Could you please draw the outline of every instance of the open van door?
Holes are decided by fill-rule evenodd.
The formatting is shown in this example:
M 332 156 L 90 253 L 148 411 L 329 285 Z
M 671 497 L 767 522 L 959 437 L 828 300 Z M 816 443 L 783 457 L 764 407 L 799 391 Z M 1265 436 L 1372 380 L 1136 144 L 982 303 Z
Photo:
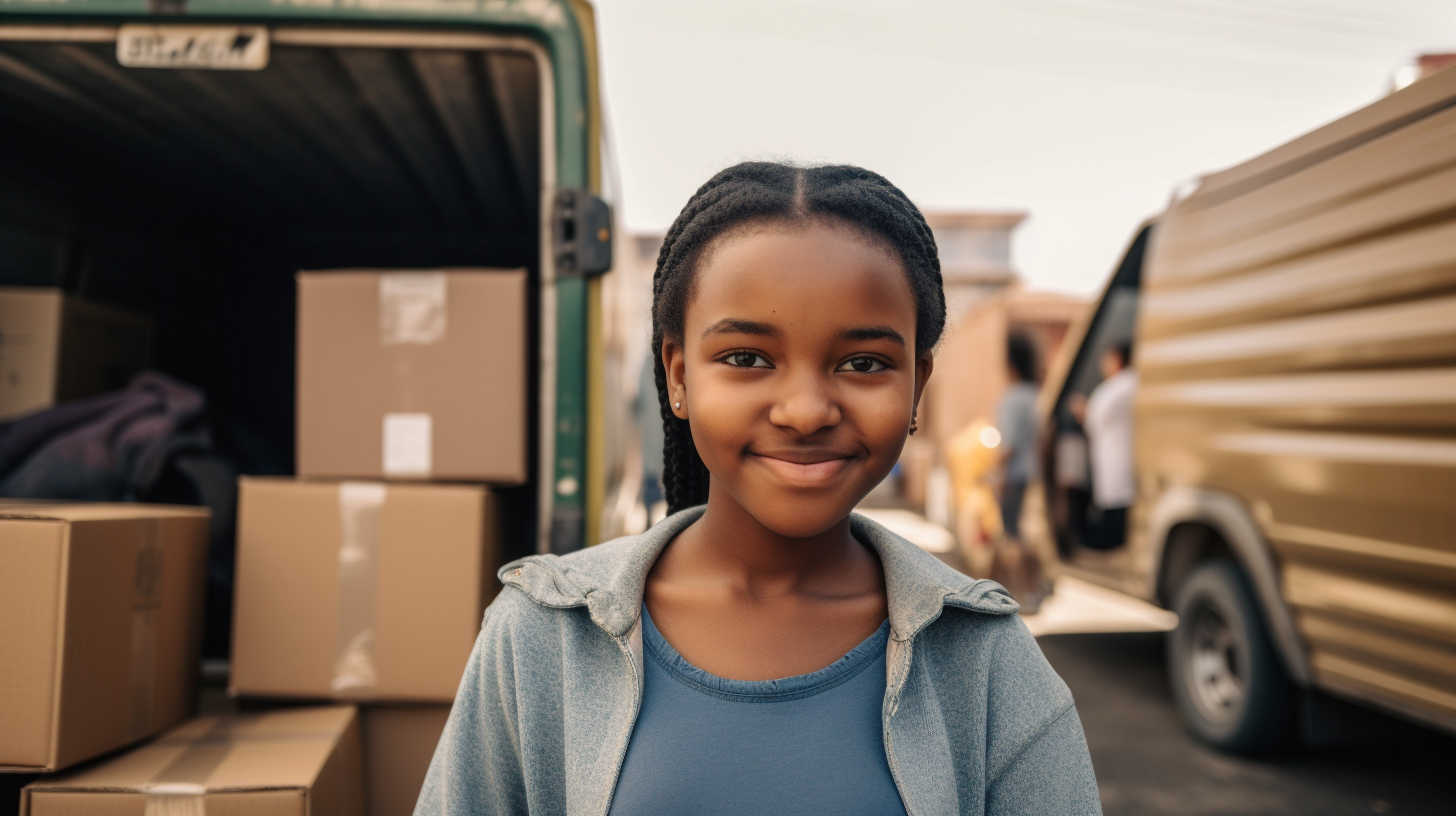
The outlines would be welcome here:
M 1035 503 L 1044 517 L 1031 527 L 1049 540 L 1038 542 L 1044 552 L 1057 552 L 1061 570 L 1122 589 L 1127 568 L 1127 541 L 1109 547 L 1099 531 L 1102 520 L 1092 500 L 1092 476 L 1087 435 L 1076 409 L 1079 400 L 1084 402 L 1102 379 L 1098 363 L 1108 350 L 1121 346 L 1131 347 L 1136 356 L 1135 335 L 1144 259 L 1155 224 L 1151 222 L 1139 227 L 1093 310 L 1069 332 L 1063 353 L 1054 361 L 1046 379 L 1042 421 L 1042 500 Z

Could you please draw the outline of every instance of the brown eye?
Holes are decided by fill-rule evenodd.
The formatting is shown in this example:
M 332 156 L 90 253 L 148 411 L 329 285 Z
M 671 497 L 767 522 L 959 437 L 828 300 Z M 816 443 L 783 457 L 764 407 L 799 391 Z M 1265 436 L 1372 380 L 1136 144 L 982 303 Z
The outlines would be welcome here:
M 864 356 L 852 358 L 841 365 L 839 371 L 852 371 L 858 373 L 874 373 L 885 369 L 886 365 L 881 360 L 871 357 Z
M 736 367 L 748 368 L 759 367 L 768 367 L 767 361 L 760 355 L 750 352 L 733 352 L 723 359 L 730 365 Z

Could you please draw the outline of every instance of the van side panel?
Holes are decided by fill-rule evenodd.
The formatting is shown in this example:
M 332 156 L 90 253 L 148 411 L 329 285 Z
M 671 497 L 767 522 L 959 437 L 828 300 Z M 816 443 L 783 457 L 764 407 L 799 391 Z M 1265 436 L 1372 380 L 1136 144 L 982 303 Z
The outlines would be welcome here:
M 1136 360 L 1143 386 L 1137 405 L 1140 508 L 1152 508 L 1169 489 L 1193 487 L 1224 492 L 1244 503 L 1275 556 L 1280 594 L 1293 617 L 1315 684 L 1446 724 L 1456 724 L 1456 449 L 1456 71 L 1447 71 L 1250 163 L 1250 171 L 1227 170 L 1172 207 L 1155 233 L 1144 278 Z

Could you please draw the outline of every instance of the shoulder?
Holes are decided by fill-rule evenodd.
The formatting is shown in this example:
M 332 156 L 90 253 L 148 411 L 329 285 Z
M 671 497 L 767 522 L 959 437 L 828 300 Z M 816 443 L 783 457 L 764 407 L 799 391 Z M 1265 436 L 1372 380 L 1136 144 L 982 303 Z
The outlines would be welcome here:
M 926 639 L 928 647 L 941 652 L 948 651 L 974 653 L 982 659 L 996 664 L 1003 672 L 1021 670 L 1031 658 L 1041 659 L 1041 650 L 1018 614 L 1019 606 L 1000 585 L 989 581 L 976 582 L 988 585 L 995 591 L 986 594 L 985 602 L 989 604 L 1007 604 L 1009 609 L 983 610 L 976 606 L 947 603 L 941 616 L 923 630 L 919 636 Z
M 502 584 L 518 589 L 537 605 L 547 609 L 564 610 L 585 607 L 591 620 L 609 635 L 619 637 L 627 633 L 638 616 L 646 576 L 662 550 L 680 530 L 691 524 L 702 512 L 702 508 L 693 508 L 675 514 L 642 534 L 623 537 L 562 556 L 536 555 L 510 562 L 498 572 Z
M 562 556 L 551 554 L 533 555 L 510 562 L 498 570 L 497 577 L 506 588 L 514 588 L 541 607 L 568 608 L 587 604 L 589 595 L 633 566 L 642 549 L 640 536 L 628 536 L 593 546 Z
M 481 638 L 487 640 L 512 641 L 523 638 L 527 640 L 537 638 L 554 627 L 559 616 L 554 609 L 538 604 L 525 590 L 507 583 L 485 610 L 481 630 Z
M 987 730 L 993 741 L 1032 733 L 1055 719 L 1072 706 L 1073 700 L 1069 689 L 1045 658 L 1038 644 L 1018 615 L 987 615 L 948 606 L 944 614 L 924 632 L 924 648 L 919 650 L 939 682 L 960 682 L 959 677 L 976 686 L 976 694 L 985 694 Z

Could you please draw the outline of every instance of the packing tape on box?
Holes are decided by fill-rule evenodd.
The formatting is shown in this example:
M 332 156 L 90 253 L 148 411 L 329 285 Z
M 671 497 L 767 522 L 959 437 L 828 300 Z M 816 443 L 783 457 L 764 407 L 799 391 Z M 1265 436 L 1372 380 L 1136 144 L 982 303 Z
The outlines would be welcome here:
M 428 478 L 432 473 L 433 429 L 432 416 L 427 413 L 388 413 L 383 416 L 382 433 L 382 471 L 386 477 L 413 477 Z
M 206 782 L 231 751 L 230 735 L 236 721 L 230 717 L 220 717 L 208 731 L 189 745 L 178 757 L 159 771 L 143 789 L 145 793 L 144 816 L 205 816 Z
M 337 647 L 334 674 L 331 684 L 334 693 L 346 696 L 366 696 L 378 684 L 375 656 L 375 625 L 377 582 L 377 560 L 380 532 L 380 515 L 387 493 L 385 485 L 377 483 L 345 482 L 339 485 L 339 506 L 342 531 L 338 555 L 339 585 Z
M 138 519 L 140 534 L 135 558 L 132 599 L 129 686 L 131 715 L 128 732 L 129 741 L 137 740 L 152 732 L 152 701 L 155 691 L 155 676 L 157 652 L 156 620 L 161 601 L 161 588 L 165 554 L 160 541 L 160 519 Z
M 383 346 L 413 344 L 427 345 L 441 341 L 446 333 L 447 279 L 446 273 L 405 272 L 381 274 L 379 280 L 380 341 Z

